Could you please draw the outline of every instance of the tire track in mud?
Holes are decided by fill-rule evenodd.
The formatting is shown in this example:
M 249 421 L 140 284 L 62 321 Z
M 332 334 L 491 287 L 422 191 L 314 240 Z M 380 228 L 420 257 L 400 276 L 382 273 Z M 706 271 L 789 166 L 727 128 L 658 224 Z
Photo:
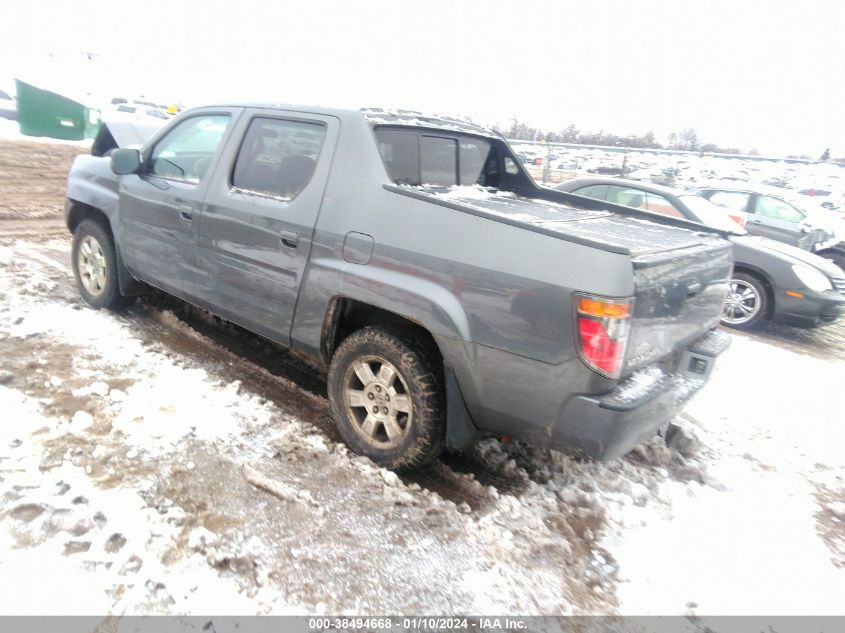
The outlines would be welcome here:
M 314 426 L 332 442 L 343 443 L 332 418 L 326 392 L 325 373 L 294 354 L 235 325 L 222 321 L 199 309 L 157 292 L 144 298 L 124 316 L 151 340 L 164 345 L 177 354 L 192 358 L 230 380 L 239 380 L 244 388 L 275 404 L 280 410 Z M 527 480 L 512 470 L 506 474 L 493 470 L 467 453 L 453 454 L 445 453 L 432 468 L 401 474 L 400 478 L 408 484 L 414 483 L 458 505 L 465 504 L 472 511 L 481 512 L 490 508 L 501 493 L 517 496 L 527 487 Z

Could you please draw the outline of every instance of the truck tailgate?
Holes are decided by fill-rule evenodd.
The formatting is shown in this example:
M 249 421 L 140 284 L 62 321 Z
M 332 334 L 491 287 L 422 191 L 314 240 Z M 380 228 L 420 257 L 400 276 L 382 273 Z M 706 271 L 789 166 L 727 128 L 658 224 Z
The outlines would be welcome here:
M 690 342 L 718 324 L 733 262 L 731 244 L 724 240 L 706 239 L 696 245 L 671 252 L 645 254 L 633 258 L 635 293 L 634 310 L 623 375 L 683 349 Z

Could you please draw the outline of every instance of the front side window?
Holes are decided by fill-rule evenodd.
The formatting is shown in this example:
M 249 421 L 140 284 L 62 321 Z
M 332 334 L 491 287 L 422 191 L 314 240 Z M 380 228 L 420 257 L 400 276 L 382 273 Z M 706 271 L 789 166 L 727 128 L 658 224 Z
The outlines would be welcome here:
M 725 208 L 734 213 L 741 213 L 746 211 L 748 202 L 749 194 L 744 192 L 724 191 L 716 191 L 711 194 L 708 199 L 715 204 Z
M 229 115 L 201 115 L 188 118 L 180 123 L 172 130 L 154 147 L 148 163 L 147 173 L 153 176 L 190 183 L 199 183 L 205 174 L 226 130 L 229 120 Z
M 782 200 L 767 196 L 758 196 L 755 205 L 755 212 L 762 216 L 778 220 L 794 223 L 800 223 L 804 218 L 804 214 L 790 204 Z
M 288 200 L 293 198 L 303 190 L 312 177 L 326 133 L 326 128 L 322 123 L 264 118 L 255 118 L 250 123 L 237 157 L 232 176 L 232 186 L 239 189 Z

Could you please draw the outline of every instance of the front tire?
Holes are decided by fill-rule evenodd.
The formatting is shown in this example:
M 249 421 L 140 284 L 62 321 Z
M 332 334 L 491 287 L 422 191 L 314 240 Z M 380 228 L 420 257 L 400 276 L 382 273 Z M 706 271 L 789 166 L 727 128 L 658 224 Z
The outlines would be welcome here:
M 726 326 L 738 329 L 747 329 L 757 326 L 764 320 L 768 318 L 768 308 L 769 300 L 765 286 L 757 277 L 743 273 L 735 273 L 729 284 L 729 289 L 723 307 L 721 323 Z
M 340 344 L 333 356 L 328 372 L 328 394 L 337 427 L 346 442 L 354 452 L 368 457 L 381 466 L 395 470 L 410 470 L 424 465 L 435 459 L 443 449 L 445 430 L 445 405 L 441 367 L 430 351 L 411 337 L 401 337 L 378 327 L 366 327 L 351 334 Z
M 109 231 L 97 222 L 88 219 L 81 221 L 74 231 L 72 250 L 72 266 L 78 290 L 85 302 L 93 308 L 121 309 L 130 301 L 120 293 L 117 276 L 117 259 L 114 241 Z

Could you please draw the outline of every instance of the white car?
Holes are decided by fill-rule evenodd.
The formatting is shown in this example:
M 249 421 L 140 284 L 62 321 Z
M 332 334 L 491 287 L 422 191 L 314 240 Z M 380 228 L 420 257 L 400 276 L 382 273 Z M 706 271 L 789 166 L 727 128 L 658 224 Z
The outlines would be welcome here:
M 833 261 L 841 268 L 845 269 L 845 221 L 836 213 L 808 203 L 806 199 L 790 191 L 764 185 L 731 182 L 707 184 L 695 192 L 716 204 L 727 208 L 730 215 L 751 233 L 797 246 Z
M 17 120 L 17 110 L 16 99 L 9 93 L 0 88 L 0 118 L 4 118 L 12 120 Z

